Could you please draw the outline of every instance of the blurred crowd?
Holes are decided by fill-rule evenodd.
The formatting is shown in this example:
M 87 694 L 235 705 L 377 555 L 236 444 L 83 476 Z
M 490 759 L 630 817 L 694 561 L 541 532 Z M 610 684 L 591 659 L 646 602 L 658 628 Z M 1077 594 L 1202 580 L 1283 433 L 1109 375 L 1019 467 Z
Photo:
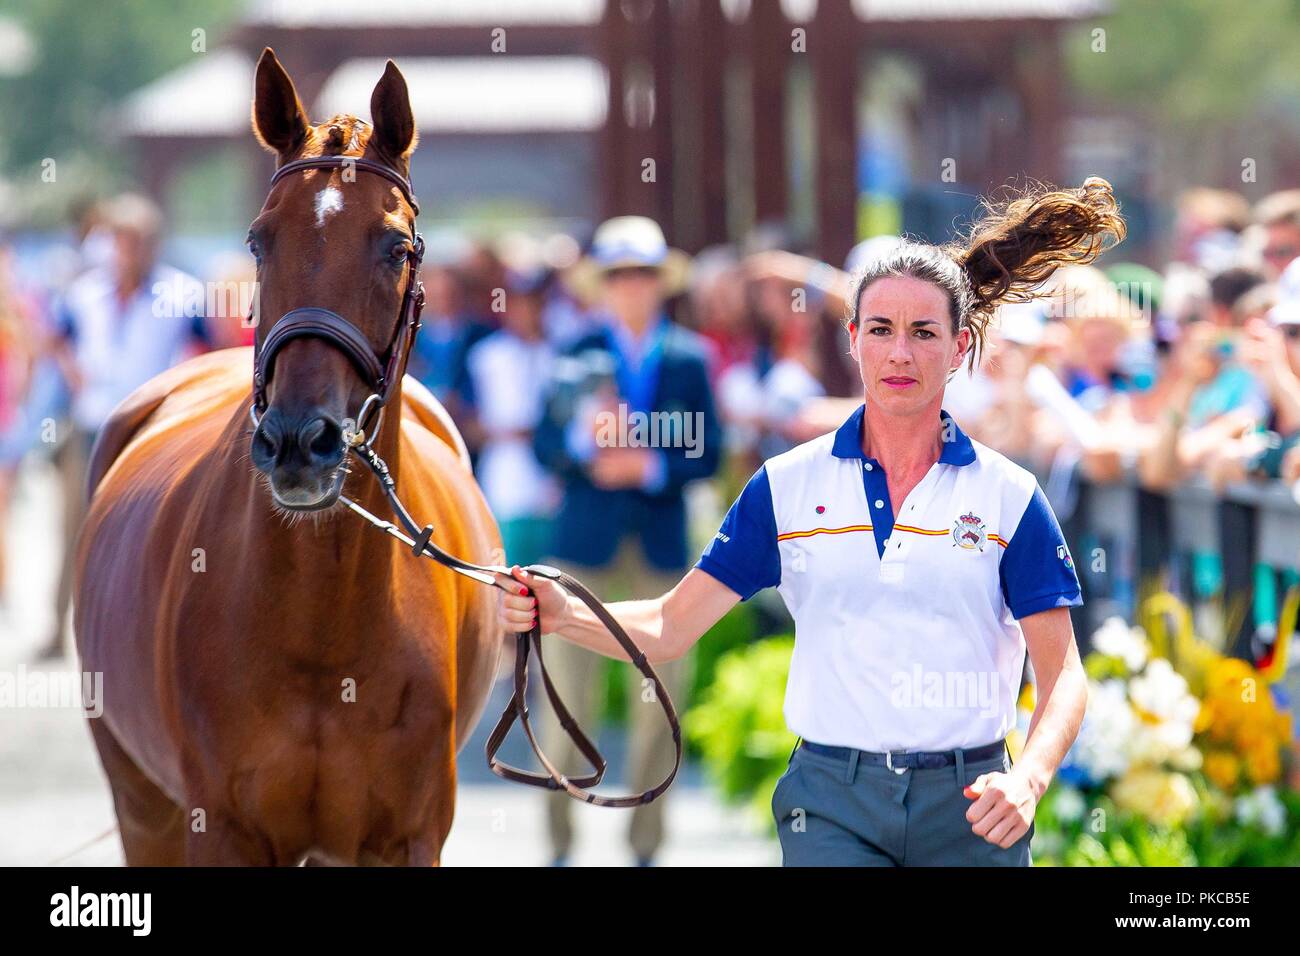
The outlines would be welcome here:
M 540 425 L 560 406 L 589 403 L 605 382 L 609 396 L 628 396 L 619 375 L 645 343 L 636 322 L 629 350 L 610 346 L 604 367 L 579 345 L 621 313 L 647 312 L 691 333 L 706 359 L 709 411 L 721 428 L 720 475 L 731 492 L 763 459 L 837 426 L 862 397 L 842 320 L 850 273 L 896 240 L 878 236 L 855 246 L 846 263 L 819 263 L 777 225 L 761 225 L 742 244 L 709 247 L 690 259 L 663 244 L 657 225 L 624 217 L 625 236 L 642 257 L 613 270 L 600 268 L 591 237 L 510 235 L 489 243 L 450 233 L 430 236 L 423 272 L 428 304 L 409 370 L 445 404 L 463 431 L 486 495 L 504 529 L 510 558 L 524 564 L 550 555 L 554 519 L 565 492 L 564 464 L 535 440 Z M 1120 248 L 1102 266 L 1061 268 L 1034 302 L 1003 306 L 978 368 L 954 373 L 943 403 L 971 435 L 1046 475 L 1081 473 L 1098 482 L 1129 476 L 1159 490 L 1197 476 L 1218 486 L 1253 480 L 1300 481 L 1300 190 L 1278 192 L 1252 206 L 1230 190 L 1193 189 L 1179 198 L 1162 271 L 1120 261 Z M 7 242 L 0 236 L 0 515 L 7 510 L 18 466 L 27 454 L 52 456 L 63 478 L 69 542 L 79 519 L 89 445 L 114 405 L 145 380 L 197 351 L 252 343 L 248 303 L 255 273 L 246 255 L 220 261 L 202 283 L 160 261 L 163 220 L 155 205 L 139 195 L 124 195 L 78 208 L 71 241 L 36 274 L 21 275 Z M 632 474 L 651 493 L 662 465 L 601 455 L 591 468 Z M 59 614 L 67 613 L 66 574 Z
M 658 223 L 629 215 L 602 223 L 591 236 L 512 234 L 488 243 L 452 233 L 428 234 L 423 270 L 427 306 L 407 371 L 441 399 L 466 439 L 479 482 L 500 526 L 509 564 L 552 563 L 580 578 L 606 601 L 656 596 L 672 588 L 695 560 L 685 489 L 702 478 L 720 483 L 723 507 L 763 460 L 839 426 L 863 399 L 844 324 L 849 277 L 899 239 L 881 235 L 857 244 L 844 264 L 817 261 L 779 225 L 763 225 L 741 244 L 710 247 L 691 257 L 668 246 Z M 1300 482 L 1300 189 L 1273 194 L 1254 205 L 1228 190 L 1194 189 L 1177 202 L 1167 263 L 1158 271 L 1109 253 L 1102 265 L 1060 268 L 1032 301 L 1002 306 L 977 367 L 954 372 L 942 403 L 969 434 L 1036 471 L 1049 497 L 1065 494 L 1079 475 L 1095 482 L 1130 480 L 1163 491 L 1183 483 Z M 162 261 L 163 217 L 148 198 L 127 194 L 77 209 L 71 239 L 25 271 L 0 235 L 0 522 L 6 518 L 23 461 L 43 455 L 58 467 L 66 553 L 46 655 L 61 655 L 71 597 L 71 548 L 85 507 L 87 466 L 94 438 L 118 402 L 158 373 L 203 350 L 252 344 L 255 271 L 246 254 L 219 260 L 201 280 Z M 596 705 L 595 656 L 561 640 L 546 652 L 578 725 L 589 727 Z M 646 790 L 665 774 L 671 745 L 648 708 L 632 708 L 629 786 Z M 636 809 L 628 838 L 639 862 L 652 862 L 663 838 L 663 800 Z M 565 862 L 573 836 L 567 799 L 559 793 L 548 808 L 554 861 Z M 550 717 L 544 747 L 563 766 L 578 761 L 561 727 Z M 683 660 L 662 665 L 660 675 L 674 700 L 683 686 Z M 6 558 L 0 535 L 0 582 Z

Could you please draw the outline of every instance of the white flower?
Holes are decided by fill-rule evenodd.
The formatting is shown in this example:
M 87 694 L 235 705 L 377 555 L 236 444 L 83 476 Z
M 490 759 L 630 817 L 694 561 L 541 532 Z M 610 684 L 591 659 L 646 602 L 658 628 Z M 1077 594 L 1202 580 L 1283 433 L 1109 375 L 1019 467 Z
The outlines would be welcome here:
M 1086 801 L 1077 788 L 1066 785 L 1061 785 L 1054 804 L 1057 817 L 1062 821 L 1071 822 L 1081 818 L 1086 808 Z
M 1236 819 L 1244 825 L 1257 825 L 1270 836 L 1280 835 L 1285 827 L 1286 811 L 1273 786 L 1258 786 L 1251 792 L 1236 798 L 1234 805 Z
M 1122 775 L 1127 769 L 1130 761 L 1127 745 L 1136 724 L 1136 717 L 1128 700 L 1124 682 L 1117 680 L 1108 680 L 1100 683 L 1089 681 L 1089 698 L 1085 718 L 1071 751 L 1069 762 L 1080 767 L 1095 781 L 1100 782 L 1114 776 Z
M 1156 658 L 1150 662 L 1143 673 L 1130 681 L 1129 690 L 1134 705 L 1147 714 L 1162 720 L 1187 723 L 1189 730 L 1199 712 L 1200 702 L 1189 692 L 1186 680 L 1174 670 L 1169 661 L 1163 658 Z
M 1156 766 L 1169 763 L 1184 767 L 1193 759 L 1186 752 L 1191 749 L 1192 727 L 1190 723 L 1174 720 L 1163 720 L 1153 723 L 1137 720 L 1128 745 L 1128 752 L 1133 762 Z
M 1170 764 L 1182 769 L 1190 767 L 1196 759 L 1191 754 L 1195 720 L 1200 708 L 1199 702 L 1189 691 L 1185 679 L 1175 671 L 1166 659 L 1157 658 L 1150 661 L 1143 673 L 1130 681 L 1128 687 L 1132 703 L 1140 713 L 1128 746 L 1133 762 L 1155 766 Z
M 1092 646 L 1096 651 L 1105 655 L 1121 658 L 1130 672 L 1138 672 L 1147 661 L 1149 654 L 1148 646 L 1144 631 L 1139 627 L 1130 628 L 1122 618 L 1115 616 L 1107 619 L 1092 636 Z

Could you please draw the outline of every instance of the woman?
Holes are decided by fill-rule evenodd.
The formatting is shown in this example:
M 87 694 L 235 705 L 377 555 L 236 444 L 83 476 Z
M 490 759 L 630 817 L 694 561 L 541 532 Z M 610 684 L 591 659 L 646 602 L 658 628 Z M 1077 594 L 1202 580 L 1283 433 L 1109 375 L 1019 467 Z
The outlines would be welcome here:
M 940 406 L 947 380 L 964 361 L 975 361 L 996 304 L 1022 299 L 1060 264 L 1094 260 L 1108 237 L 1122 238 L 1125 229 L 1108 182 L 1091 178 L 1079 190 L 1026 192 L 978 223 L 966 243 L 940 248 L 908 242 L 866 266 L 850 287 L 847 325 L 866 400 L 839 429 L 768 460 L 750 480 L 695 567 L 671 591 L 657 599 L 613 604 L 609 609 L 652 661 L 678 658 L 737 602 L 768 586 L 778 587 L 796 623 L 785 708 L 788 726 L 802 738 L 771 800 L 786 865 L 1028 865 L 1035 807 L 1078 731 L 1086 701 L 1086 688 L 1067 608 L 1083 603 L 1073 565 L 1055 518 L 1033 476 L 988 447 L 970 440 Z M 500 619 L 509 631 L 527 630 L 539 612 L 543 630 L 616 658 L 623 653 L 587 609 L 552 583 L 515 568 L 511 573 L 537 596 L 501 592 Z M 1013 768 L 1003 739 L 1013 727 L 1026 647 L 1037 678 L 1037 704 L 1023 753 Z

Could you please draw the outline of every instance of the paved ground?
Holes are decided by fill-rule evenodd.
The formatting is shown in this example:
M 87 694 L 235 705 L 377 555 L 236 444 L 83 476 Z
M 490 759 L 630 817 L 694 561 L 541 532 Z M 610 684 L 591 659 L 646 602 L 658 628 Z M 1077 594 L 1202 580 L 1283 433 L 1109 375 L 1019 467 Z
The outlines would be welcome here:
M 113 825 L 111 802 L 82 714 L 72 709 L 0 706 L 0 865 L 43 865 L 52 863 Z M 482 742 L 509 695 L 501 683 L 474 738 L 460 755 L 461 782 L 456 822 L 444 852 L 445 865 L 541 865 L 548 861 L 542 795 L 519 786 L 497 782 L 486 768 Z M 10 570 L 0 614 L 0 674 L 51 669 L 32 659 L 53 614 L 49 607 L 57 570 L 57 504 L 50 472 L 44 467 L 29 467 L 24 473 L 4 532 L 9 542 Z M 721 804 L 702 780 L 699 767 L 686 766 L 668 796 L 669 839 L 658 862 L 664 865 L 770 865 L 780 862 L 776 842 L 754 832 L 740 813 Z M 571 861 L 574 865 L 626 865 L 632 861 L 625 838 L 629 812 L 574 805 L 580 836 Z M 121 865 L 121 851 L 115 835 L 70 856 L 67 864 Z M 600 741 L 613 769 L 621 765 L 620 740 L 602 734 Z M 503 757 L 513 763 L 526 763 L 519 739 Z M 70 674 L 75 664 L 67 659 L 53 668 Z

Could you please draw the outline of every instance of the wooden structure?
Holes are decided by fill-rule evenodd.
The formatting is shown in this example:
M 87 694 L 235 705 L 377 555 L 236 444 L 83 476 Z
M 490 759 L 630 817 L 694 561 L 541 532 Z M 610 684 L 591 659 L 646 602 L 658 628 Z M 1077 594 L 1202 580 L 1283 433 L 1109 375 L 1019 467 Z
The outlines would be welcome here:
M 860 104 L 865 69 L 878 54 L 905 55 L 922 76 L 922 103 L 912 116 L 912 179 L 971 198 L 1015 176 L 1060 177 L 1065 103 L 1058 46 L 1063 25 L 1104 11 L 1104 0 L 664 0 L 564 0 L 537 6 L 511 0 L 430 3 L 402 0 L 369 9 L 317 0 L 258 0 L 227 42 L 250 63 L 267 44 L 292 68 L 309 108 L 343 64 L 363 58 L 580 57 L 598 61 L 607 79 L 607 110 L 596 136 L 593 214 L 643 213 L 660 220 L 671 241 L 689 250 L 739 237 L 753 223 L 789 218 L 793 188 L 813 191 L 815 252 L 829 261 L 841 262 L 856 238 Z M 160 189 L 187 151 L 172 134 L 162 138 L 137 125 L 132 135 L 146 151 L 150 187 Z M 812 181 L 791 182 L 789 129 L 793 111 L 812 109 Z M 811 103 L 792 103 L 789 78 L 796 69 L 811 75 Z M 956 161 L 956 181 L 940 179 L 945 157 Z M 246 102 L 248 92 L 235 89 L 223 94 Z M 197 135 L 206 143 L 220 136 L 205 130 Z M 247 139 L 246 127 L 224 134 Z M 268 162 L 250 147 L 250 162 Z M 505 52 L 492 51 L 504 38 Z

